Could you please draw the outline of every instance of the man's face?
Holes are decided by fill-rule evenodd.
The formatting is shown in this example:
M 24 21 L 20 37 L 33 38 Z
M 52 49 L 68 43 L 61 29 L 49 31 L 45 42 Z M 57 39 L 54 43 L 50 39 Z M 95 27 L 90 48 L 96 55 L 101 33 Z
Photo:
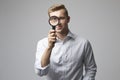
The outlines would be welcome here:
M 62 10 L 55 11 L 50 13 L 50 17 L 53 16 L 55 16 L 59 18 L 59 23 L 56 27 L 56 32 L 61 33 L 63 33 L 64 31 L 64 33 L 68 31 L 68 26 L 69 18 L 70 17 L 66 16 L 64 9 L 60 9 Z

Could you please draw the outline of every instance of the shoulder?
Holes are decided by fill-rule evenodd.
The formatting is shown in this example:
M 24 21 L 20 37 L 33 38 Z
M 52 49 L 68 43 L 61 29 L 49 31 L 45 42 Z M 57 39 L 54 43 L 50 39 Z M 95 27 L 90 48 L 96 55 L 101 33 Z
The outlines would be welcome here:
M 92 47 L 90 41 L 88 39 L 78 36 L 76 38 L 76 44 L 82 47 L 86 50 L 92 50 Z
M 89 40 L 81 36 L 79 36 L 75 34 L 74 33 L 75 37 L 76 35 L 75 40 L 80 43 L 84 43 L 84 44 L 88 42 L 89 42 Z
M 78 35 L 74 34 L 75 36 L 75 43 L 78 44 L 86 46 L 90 46 L 91 45 L 89 40 L 88 39 Z
M 44 45 L 44 47 L 47 43 L 48 45 L 48 38 L 46 37 L 38 41 L 37 45 Z
M 47 37 L 40 39 L 38 42 L 38 43 L 43 42 L 45 42 L 49 39 Z

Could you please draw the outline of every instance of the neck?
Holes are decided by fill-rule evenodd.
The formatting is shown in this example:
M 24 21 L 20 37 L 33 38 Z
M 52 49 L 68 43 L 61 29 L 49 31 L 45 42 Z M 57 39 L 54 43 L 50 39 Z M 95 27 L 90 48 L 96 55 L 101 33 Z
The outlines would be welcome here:
M 64 39 L 67 35 L 69 31 L 68 29 L 66 32 L 56 33 L 58 38 L 62 40 L 64 40 Z

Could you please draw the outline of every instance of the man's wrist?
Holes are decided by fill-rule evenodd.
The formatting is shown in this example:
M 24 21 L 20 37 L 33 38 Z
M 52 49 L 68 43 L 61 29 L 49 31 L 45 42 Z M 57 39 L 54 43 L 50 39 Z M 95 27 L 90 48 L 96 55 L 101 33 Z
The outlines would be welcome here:
M 53 47 L 49 47 L 49 46 L 45 49 L 50 50 L 52 50 Z

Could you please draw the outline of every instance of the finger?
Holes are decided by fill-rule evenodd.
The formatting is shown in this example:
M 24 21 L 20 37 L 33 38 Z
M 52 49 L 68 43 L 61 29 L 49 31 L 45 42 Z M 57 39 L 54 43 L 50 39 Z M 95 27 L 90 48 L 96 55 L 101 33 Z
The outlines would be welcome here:
M 55 37 L 57 36 L 54 34 L 50 34 L 49 33 L 48 38 Z
M 56 31 L 51 29 L 49 32 L 49 34 L 54 33 L 56 33 L 54 32 Z
M 55 42 L 57 40 L 53 37 L 48 39 L 50 43 L 51 42 Z
M 51 33 L 50 36 L 56 36 L 56 34 L 55 33 Z
M 49 37 L 49 40 L 56 40 L 56 37 Z

